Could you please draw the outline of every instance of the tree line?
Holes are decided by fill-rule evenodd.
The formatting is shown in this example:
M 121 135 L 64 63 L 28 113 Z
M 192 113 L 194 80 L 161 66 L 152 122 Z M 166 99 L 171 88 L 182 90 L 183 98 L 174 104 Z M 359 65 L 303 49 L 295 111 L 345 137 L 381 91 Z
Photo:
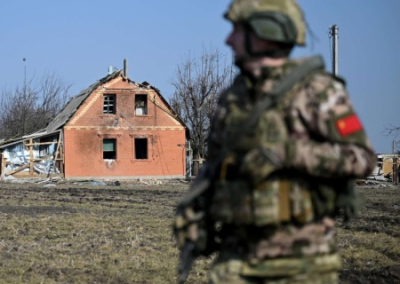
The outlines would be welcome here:
M 8 140 L 30 134 L 45 128 L 50 121 L 64 108 L 70 97 L 68 92 L 71 86 L 65 82 L 55 73 L 45 73 L 38 79 L 32 78 L 28 81 L 13 88 L 3 89 L 0 100 L 0 139 Z

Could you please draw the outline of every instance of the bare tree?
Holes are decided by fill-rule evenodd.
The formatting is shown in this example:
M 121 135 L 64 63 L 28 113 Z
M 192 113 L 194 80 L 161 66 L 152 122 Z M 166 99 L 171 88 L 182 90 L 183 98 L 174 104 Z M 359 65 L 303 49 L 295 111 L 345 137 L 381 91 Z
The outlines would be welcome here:
M 3 90 L 0 101 L 0 138 L 5 138 L 7 139 L 24 135 L 29 134 L 44 128 L 58 113 L 65 105 L 69 98 L 68 92 L 71 85 L 67 84 L 54 73 L 45 73 L 40 80 L 36 82 L 32 79 L 21 86 L 17 86 L 15 89 Z
M 384 128 L 383 134 L 387 136 L 392 136 L 393 138 L 393 147 L 392 152 L 395 153 L 400 154 L 400 126 L 395 126 L 391 124 L 388 126 Z
M 210 128 L 210 122 L 216 107 L 219 93 L 233 80 L 233 71 L 230 59 L 223 55 L 216 49 L 209 48 L 210 50 L 203 49 L 202 55 L 197 58 L 189 54 L 183 62 L 176 68 L 176 75 L 172 82 L 175 89 L 174 95 L 170 99 L 170 103 L 174 110 L 179 114 L 190 129 L 191 137 L 191 145 L 193 152 L 195 158 L 205 158 L 207 138 Z
M 398 138 L 400 135 L 400 126 L 395 126 L 391 125 L 385 129 L 385 133 L 388 135 L 395 136 L 393 137 Z

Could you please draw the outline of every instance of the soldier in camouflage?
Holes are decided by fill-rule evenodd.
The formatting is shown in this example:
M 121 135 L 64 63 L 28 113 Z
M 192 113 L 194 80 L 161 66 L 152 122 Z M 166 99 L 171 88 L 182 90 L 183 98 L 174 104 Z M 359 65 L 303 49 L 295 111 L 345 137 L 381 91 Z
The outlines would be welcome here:
M 322 64 L 312 64 L 314 68 L 300 68 L 316 58 L 288 59 L 294 45 L 305 45 L 305 25 L 302 11 L 295 0 L 233 0 L 224 17 L 233 23 L 233 29 L 226 42 L 233 49 L 236 65 L 242 70 L 231 86 L 221 95 L 210 133 L 208 161 L 194 184 L 199 184 L 203 180 L 209 180 L 206 213 L 213 224 L 218 224 L 218 256 L 210 271 L 210 283 L 338 283 L 337 273 L 341 264 L 335 244 L 334 229 L 334 217 L 339 213 L 349 218 L 355 211 L 360 202 L 352 183 L 355 178 L 363 178 L 371 172 L 375 164 L 375 154 L 351 103 L 342 80 L 325 72 Z M 190 214 L 182 214 L 174 228 L 184 228 L 182 218 L 190 219 Z M 200 238 L 202 232 L 194 232 L 192 226 L 189 238 L 193 241 Z M 264 102 L 274 96 L 273 102 Z M 293 77 L 293 73 L 302 74 Z

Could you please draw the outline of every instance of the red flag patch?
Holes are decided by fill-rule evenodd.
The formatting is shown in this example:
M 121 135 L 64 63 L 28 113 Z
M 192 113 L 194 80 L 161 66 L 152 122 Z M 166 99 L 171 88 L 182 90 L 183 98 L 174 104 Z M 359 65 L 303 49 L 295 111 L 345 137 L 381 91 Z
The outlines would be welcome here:
M 341 136 L 346 136 L 354 133 L 359 131 L 363 129 L 361 122 L 355 114 L 351 115 L 337 120 L 335 124 L 338 131 Z

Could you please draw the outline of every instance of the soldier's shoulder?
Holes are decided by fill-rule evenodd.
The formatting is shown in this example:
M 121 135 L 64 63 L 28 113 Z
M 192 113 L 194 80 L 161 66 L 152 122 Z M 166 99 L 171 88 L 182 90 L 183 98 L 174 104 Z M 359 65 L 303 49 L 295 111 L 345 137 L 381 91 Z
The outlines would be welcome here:
M 315 72 L 311 78 L 311 82 L 315 82 L 323 84 L 327 86 L 332 85 L 341 85 L 342 87 L 346 87 L 346 82 L 344 78 L 339 76 L 337 76 L 323 69 Z
M 306 79 L 305 85 L 309 92 L 316 94 L 326 94 L 343 93 L 347 93 L 346 88 L 346 82 L 342 77 L 336 76 L 330 73 L 325 70 L 319 70 L 314 72 L 310 77 Z
M 288 65 L 291 69 L 295 66 L 306 65 L 305 63 L 313 63 L 311 64 L 315 69 L 311 70 L 309 76 L 307 76 L 302 80 L 309 84 L 314 84 L 321 86 L 329 87 L 333 85 L 345 87 L 346 83 L 345 79 L 339 76 L 336 76 L 326 70 L 326 68 L 322 58 L 319 54 L 315 56 L 311 56 L 294 59 L 288 60 Z

